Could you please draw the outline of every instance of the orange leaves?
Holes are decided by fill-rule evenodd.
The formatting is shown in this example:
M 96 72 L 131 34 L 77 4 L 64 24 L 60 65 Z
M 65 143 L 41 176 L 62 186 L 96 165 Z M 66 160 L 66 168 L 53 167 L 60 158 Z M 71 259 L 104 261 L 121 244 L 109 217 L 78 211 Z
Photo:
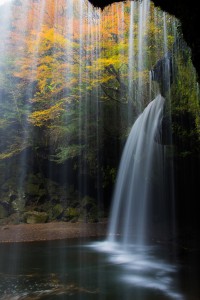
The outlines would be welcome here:
M 125 9 L 130 4 L 119 3 L 115 3 L 110 9 L 109 7 L 104 10 L 102 18 L 101 27 L 101 31 L 102 37 L 103 39 L 108 38 L 112 40 L 114 41 L 112 42 L 118 42 L 119 38 L 124 35 L 124 31 L 125 33 L 128 28 L 125 22 L 129 17 L 129 14 L 127 13 Z
M 45 25 L 40 33 L 40 34 L 33 32 L 30 38 L 27 42 L 28 51 L 27 55 L 17 62 L 17 67 L 15 71 L 15 76 L 27 79 L 31 81 L 37 81 L 37 85 L 38 89 L 37 93 L 44 95 L 50 92 L 57 92 L 65 86 L 65 85 L 70 87 L 70 84 L 74 85 L 74 81 L 70 79 L 66 81 L 68 74 L 73 74 L 74 66 L 73 58 L 74 56 L 74 49 L 76 50 L 78 46 L 76 43 L 70 41 L 60 34 L 53 28 L 48 29 Z M 66 49 L 68 49 L 68 53 L 66 53 Z
M 138 35 L 139 3 L 135 4 L 135 8 L 134 19 L 130 14 L 130 3 L 117 3 L 106 9 L 102 12 L 92 10 L 89 4 L 76 0 L 43 0 L 37 1 L 29 0 L 23 7 L 26 11 L 26 19 L 22 20 L 23 13 L 17 20 L 17 12 L 13 22 L 15 26 L 13 41 L 15 48 L 22 47 L 22 51 L 17 53 L 13 74 L 23 80 L 30 81 L 35 88 L 29 99 L 38 108 L 38 114 L 34 115 L 39 120 L 47 120 L 53 113 L 52 109 L 44 111 L 39 109 L 43 107 L 47 108 L 49 99 L 52 101 L 52 106 L 64 96 L 74 95 L 74 99 L 79 97 L 83 97 L 91 90 L 106 84 L 115 89 L 127 85 L 127 81 L 129 69 L 128 65 L 130 58 L 131 49 L 129 48 L 130 32 L 133 36 L 132 46 L 133 48 L 133 56 L 138 56 Z M 155 35 L 161 36 L 156 22 L 150 20 L 149 32 L 151 33 L 148 43 L 144 46 L 146 53 L 152 56 Z M 138 73 L 136 64 L 132 65 L 132 80 L 136 80 Z M 17 36 L 20 36 L 24 44 L 24 48 L 17 40 Z M 26 32 L 19 27 L 27 23 Z M 152 9 L 152 13 L 155 19 L 156 17 Z M 160 49 L 156 52 L 160 53 Z M 36 18 L 38 22 L 36 25 Z

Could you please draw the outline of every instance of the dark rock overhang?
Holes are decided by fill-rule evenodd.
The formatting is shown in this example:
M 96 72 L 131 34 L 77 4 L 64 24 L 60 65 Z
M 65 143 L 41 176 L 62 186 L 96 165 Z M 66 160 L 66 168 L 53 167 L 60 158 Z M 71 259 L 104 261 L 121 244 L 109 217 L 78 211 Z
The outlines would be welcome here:
M 193 63 L 197 71 L 198 76 L 200 79 L 200 19 L 198 6 L 198 1 L 192 0 L 188 3 L 188 1 L 184 0 L 152 0 L 156 6 L 159 6 L 162 10 L 167 12 L 175 17 L 181 21 L 183 35 L 186 42 L 191 49 L 192 53 L 192 57 Z M 99 7 L 103 9 L 105 7 L 113 3 L 117 2 L 121 2 L 121 0 L 89 0 L 95 7 Z

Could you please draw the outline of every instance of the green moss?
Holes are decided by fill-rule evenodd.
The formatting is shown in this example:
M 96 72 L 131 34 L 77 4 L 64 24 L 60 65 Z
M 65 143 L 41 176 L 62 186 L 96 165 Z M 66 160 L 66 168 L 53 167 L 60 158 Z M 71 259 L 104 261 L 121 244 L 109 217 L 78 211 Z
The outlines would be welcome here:
M 50 216 L 52 220 L 59 219 L 60 219 L 62 215 L 64 210 L 61 204 L 56 204 L 56 205 L 52 207 L 51 213 Z
M 48 219 L 48 214 L 44 212 L 30 211 L 29 211 L 24 214 L 24 221 L 29 224 L 44 223 L 46 223 Z
M 69 207 L 64 211 L 63 218 L 63 220 L 66 221 L 78 221 L 79 215 L 80 217 L 80 213 L 78 209 L 79 208 Z

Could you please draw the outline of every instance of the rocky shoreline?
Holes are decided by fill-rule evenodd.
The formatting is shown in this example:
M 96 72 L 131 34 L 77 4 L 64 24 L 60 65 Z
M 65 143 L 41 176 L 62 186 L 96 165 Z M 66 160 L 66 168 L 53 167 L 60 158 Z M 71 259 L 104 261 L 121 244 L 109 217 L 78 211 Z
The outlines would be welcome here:
M 28 242 L 44 241 L 57 240 L 77 238 L 98 237 L 105 236 L 107 231 L 107 221 L 105 220 L 97 223 L 90 223 L 78 222 L 74 223 L 68 222 L 52 222 L 40 224 L 22 224 L 14 225 L 10 224 L 6 225 L 0 225 L 0 243 Z

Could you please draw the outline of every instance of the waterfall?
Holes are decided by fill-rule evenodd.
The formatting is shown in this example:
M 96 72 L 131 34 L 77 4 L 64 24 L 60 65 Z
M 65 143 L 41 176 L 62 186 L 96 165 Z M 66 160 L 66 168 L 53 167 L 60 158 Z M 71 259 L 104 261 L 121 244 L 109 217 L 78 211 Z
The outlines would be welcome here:
M 164 175 L 163 147 L 159 142 L 159 137 L 161 132 L 164 98 L 159 94 L 145 109 L 143 113 L 137 119 L 132 128 L 125 146 L 121 160 L 114 194 L 113 205 L 111 213 L 111 218 L 108 236 L 109 241 L 121 241 L 123 248 L 130 244 L 144 244 L 147 238 L 147 230 L 149 226 L 152 211 L 150 206 L 153 201 L 163 202 L 163 173 Z M 159 180 L 159 183 L 155 182 Z
M 141 287 L 144 291 L 150 289 L 160 292 L 165 296 L 170 299 L 184 300 L 185 298 L 179 290 L 176 280 L 171 280 L 177 273 L 177 266 L 170 264 L 157 254 L 165 249 L 160 250 L 158 246 L 155 242 L 161 238 L 164 232 L 165 237 L 171 237 L 174 229 L 174 217 L 173 204 L 168 197 L 173 192 L 166 190 L 171 188 L 169 181 L 166 186 L 167 169 L 166 164 L 165 147 L 162 143 L 162 126 L 165 100 L 159 93 L 156 98 L 150 102 L 134 123 L 131 130 L 124 148 L 120 164 L 116 182 L 111 211 L 109 228 L 106 242 L 93 244 L 95 247 L 108 253 L 109 261 L 115 264 L 121 266 L 120 277 L 120 281 L 136 288 Z M 137 294 L 136 299 L 142 300 L 146 299 L 145 294 Z M 171 174 L 171 168 L 168 174 Z
M 175 232 L 174 217 L 173 165 L 167 154 L 164 134 L 171 145 L 172 141 L 171 132 L 169 129 L 163 134 L 163 120 L 167 117 L 163 115 L 165 106 L 170 112 L 170 93 L 171 75 L 172 71 L 171 66 L 171 54 L 169 55 L 169 47 L 170 43 L 169 36 L 172 31 L 175 36 L 176 32 L 174 23 L 170 26 L 165 14 L 156 9 L 152 10 L 149 1 L 144 1 L 138 4 L 131 2 L 130 9 L 128 63 L 128 122 L 130 125 L 131 115 L 131 101 L 136 106 L 135 110 L 139 116 L 134 123 L 130 132 L 122 154 L 121 160 L 115 185 L 108 231 L 108 242 L 119 242 L 120 246 L 125 249 L 132 245 L 145 245 L 157 236 L 161 236 L 163 231 L 167 236 Z M 154 36 L 154 55 L 159 57 L 160 49 L 160 41 L 162 41 L 162 48 L 163 58 L 161 61 L 161 71 L 156 73 L 152 76 L 151 72 L 146 75 L 144 71 L 148 68 L 149 58 L 148 51 L 143 50 L 150 44 L 147 34 L 151 22 L 151 28 L 161 27 L 161 31 L 155 31 Z M 154 86 L 152 79 L 155 80 L 155 76 L 159 77 L 161 93 L 158 86 Z M 167 104 L 162 95 L 160 94 L 164 91 L 167 96 Z M 149 86 L 147 86 L 145 76 L 149 77 Z M 134 78 L 135 72 L 138 72 L 138 77 Z M 169 116 L 168 121 L 171 125 L 171 120 Z M 135 44 L 135 38 L 139 40 Z M 136 27 L 138 31 L 133 30 Z M 152 97 L 156 98 L 152 101 Z

